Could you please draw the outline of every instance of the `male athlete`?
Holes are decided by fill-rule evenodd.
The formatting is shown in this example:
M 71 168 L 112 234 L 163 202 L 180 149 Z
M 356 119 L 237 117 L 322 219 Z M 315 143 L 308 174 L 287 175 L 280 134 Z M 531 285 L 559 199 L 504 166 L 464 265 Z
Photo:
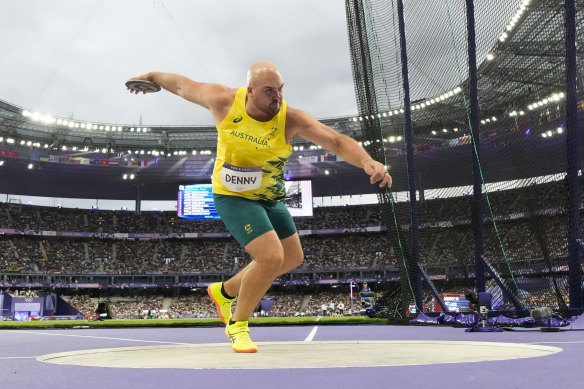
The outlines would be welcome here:
M 303 260 L 303 253 L 296 227 L 283 201 L 285 195 L 284 166 L 292 153 L 291 139 L 297 136 L 312 142 L 341 157 L 349 163 L 364 169 L 372 184 L 378 183 L 380 187 L 391 186 L 392 180 L 384 165 L 372 159 L 357 142 L 321 123 L 304 111 L 288 106 L 283 97 L 283 78 L 275 65 L 267 61 L 257 61 L 251 65 L 247 75 L 248 87 L 232 88 L 217 84 L 198 82 L 176 74 L 152 72 L 131 79 L 152 81 L 168 91 L 211 111 L 218 133 L 217 153 L 212 179 L 215 207 L 228 230 L 252 257 L 253 261 L 227 282 L 210 284 L 208 294 L 216 304 L 219 316 L 226 325 L 226 332 L 236 353 L 254 353 L 258 349 L 249 336 L 248 319 L 256 306 L 277 277 L 299 266 Z M 237 298 L 237 303 L 233 315 L 230 307 Z

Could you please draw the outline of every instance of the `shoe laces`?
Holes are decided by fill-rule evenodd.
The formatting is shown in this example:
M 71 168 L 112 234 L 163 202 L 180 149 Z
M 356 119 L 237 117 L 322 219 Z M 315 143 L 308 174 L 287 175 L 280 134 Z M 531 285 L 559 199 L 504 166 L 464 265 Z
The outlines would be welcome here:
M 250 341 L 252 340 L 249 337 L 249 330 L 247 326 L 239 328 L 232 328 L 236 326 L 235 325 L 229 326 L 229 330 L 228 331 L 230 335 L 234 335 L 245 338 Z M 236 331 L 232 332 L 232 329 Z
M 249 335 L 249 330 L 242 330 L 236 333 L 236 334 L 239 338 L 240 342 L 245 343 L 253 343 Z

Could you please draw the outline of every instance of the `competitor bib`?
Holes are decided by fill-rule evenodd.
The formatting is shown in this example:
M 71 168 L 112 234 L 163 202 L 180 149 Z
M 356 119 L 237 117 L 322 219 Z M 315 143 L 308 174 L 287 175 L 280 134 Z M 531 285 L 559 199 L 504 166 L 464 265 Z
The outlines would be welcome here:
M 238 192 L 253 190 L 260 188 L 262 179 L 262 166 L 252 167 L 238 167 L 224 162 L 223 166 L 220 173 L 220 177 L 222 185 L 231 191 Z

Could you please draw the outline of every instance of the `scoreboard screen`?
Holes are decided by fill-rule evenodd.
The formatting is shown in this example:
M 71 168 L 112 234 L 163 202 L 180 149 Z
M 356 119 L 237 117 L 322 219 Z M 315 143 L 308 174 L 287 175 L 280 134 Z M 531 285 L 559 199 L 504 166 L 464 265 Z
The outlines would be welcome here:
M 220 219 L 213 201 L 212 184 L 197 184 L 195 185 L 179 185 L 177 208 L 177 214 L 179 218 L 190 219 Z
M 220 219 L 213 202 L 212 184 L 195 184 L 193 185 L 180 185 L 178 191 L 177 212 L 178 218 L 189 219 Z M 285 181 L 286 189 L 286 196 L 283 201 L 293 217 L 312 216 L 313 212 L 311 180 L 303 181 Z
M 285 204 L 292 217 L 309 217 L 313 216 L 313 201 L 311 181 L 309 180 L 303 180 L 301 181 L 285 181 L 285 185 L 286 195 L 284 199 Z

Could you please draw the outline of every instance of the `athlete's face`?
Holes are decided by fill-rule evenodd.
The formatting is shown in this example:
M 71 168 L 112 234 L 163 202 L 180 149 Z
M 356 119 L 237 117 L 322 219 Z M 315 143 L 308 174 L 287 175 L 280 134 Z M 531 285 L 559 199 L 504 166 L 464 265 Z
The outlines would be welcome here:
M 249 94 L 255 107 L 267 116 L 273 117 L 275 115 L 280 111 L 283 95 L 283 88 L 284 84 L 282 78 L 278 72 L 265 71 L 261 73 L 254 82 L 250 85 Z

